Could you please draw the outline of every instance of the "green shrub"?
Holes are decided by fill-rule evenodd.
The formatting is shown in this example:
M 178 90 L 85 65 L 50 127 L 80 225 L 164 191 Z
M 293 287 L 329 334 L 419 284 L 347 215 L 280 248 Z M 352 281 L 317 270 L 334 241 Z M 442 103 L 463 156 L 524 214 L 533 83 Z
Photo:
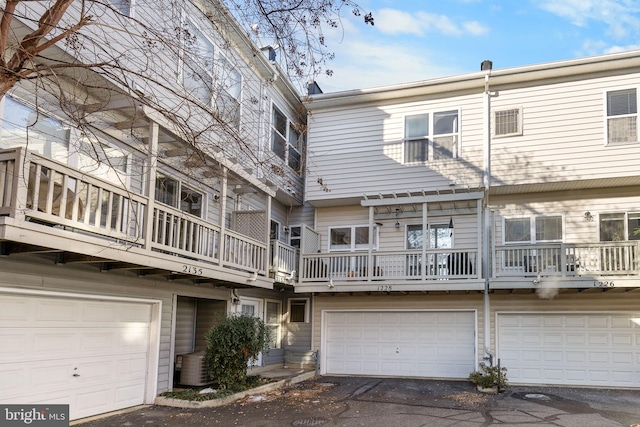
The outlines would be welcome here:
M 482 388 L 489 388 L 495 386 L 500 390 L 502 390 L 506 387 L 508 382 L 507 377 L 507 368 L 498 366 L 491 366 L 481 365 L 479 371 L 474 371 L 469 375 L 468 380 L 474 384 Z
M 232 314 L 221 318 L 219 322 L 207 332 L 205 336 L 207 347 L 205 362 L 211 379 L 215 381 L 221 389 L 231 389 L 247 387 L 247 369 L 249 360 L 257 358 L 260 353 L 267 351 L 270 336 L 269 331 L 263 321 L 255 317 L 242 314 Z

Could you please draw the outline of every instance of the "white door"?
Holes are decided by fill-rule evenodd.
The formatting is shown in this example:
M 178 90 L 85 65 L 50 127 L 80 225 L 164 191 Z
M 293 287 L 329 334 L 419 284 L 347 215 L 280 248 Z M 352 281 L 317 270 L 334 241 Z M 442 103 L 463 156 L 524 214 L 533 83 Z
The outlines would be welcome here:
M 147 303 L 104 301 L 41 296 L 1 295 L 0 300 L 0 399 L 1 404 L 70 404 L 70 419 L 76 419 L 137 405 L 144 403 L 150 336 L 151 305 Z
M 240 306 L 240 311 L 242 314 L 260 318 L 262 320 L 262 304 L 260 300 L 256 300 L 244 298 L 242 298 Z M 248 363 L 250 367 L 251 366 L 262 366 L 262 354 L 260 353 L 256 359 L 250 359 Z
M 502 365 L 508 369 L 507 375 L 510 382 L 519 383 L 631 387 L 640 387 L 640 326 L 635 322 L 640 321 L 640 314 L 618 313 L 546 313 L 514 314 L 500 313 L 498 317 L 498 355 Z
M 326 311 L 324 315 L 322 356 L 324 354 L 323 373 L 338 374 L 381 376 L 465 378 L 476 368 L 476 340 L 475 336 L 476 320 L 474 311 Z

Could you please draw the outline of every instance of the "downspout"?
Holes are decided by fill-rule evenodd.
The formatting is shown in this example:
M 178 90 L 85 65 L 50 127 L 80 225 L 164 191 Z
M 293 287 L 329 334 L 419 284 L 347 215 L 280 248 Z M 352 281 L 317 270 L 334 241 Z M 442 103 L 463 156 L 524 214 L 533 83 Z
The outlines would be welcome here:
M 490 276 L 492 273 L 490 269 L 490 243 L 491 227 L 489 211 L 489 191 L 491 183 L 491 138 L 490 134 L 491 130 L 490 126 L 491 110 L 489 83 L 491 68 L 487 72 L 484 77 L 485 81 L 485 85 L 483 97 L 484 109 L 483 113 L 484 129 L 484 137 L 483 141 L 484 149 L 484 172 L 483 176 L 484 196 L 484 208 L 483 216 L 484 228 L 483 233 L 484 237 L 482 250 L 483 272 L 485 280 L 484 295 L 483 299 L 484 305 L 484 360 L 489 362 L 491 366 L 493 363 L 493 355 L 490 350 L 491 346 L 490 323 L 491 323 L 490 314 L 489 283 Z

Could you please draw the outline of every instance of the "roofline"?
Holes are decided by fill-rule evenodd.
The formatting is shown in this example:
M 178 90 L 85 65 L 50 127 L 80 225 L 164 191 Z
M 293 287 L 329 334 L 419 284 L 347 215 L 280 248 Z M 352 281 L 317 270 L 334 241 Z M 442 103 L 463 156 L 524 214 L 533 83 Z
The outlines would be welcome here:
M 472 91 L 485 89 L 485 75 L 490 77 L 491 87 L 508 84 L 517 84 L 552 79 L 563 78 L 590 73 L 618 71 L 637 67 L 640 72 L 640 49 L 622 52 L 588 57 L 494 70 L 488 70 L 448 77 L 378 87 L 312 95 L 306 98 L 305 105 L 309 111 L 325 108 L 343 106 L 439 93 L 444 92 Z

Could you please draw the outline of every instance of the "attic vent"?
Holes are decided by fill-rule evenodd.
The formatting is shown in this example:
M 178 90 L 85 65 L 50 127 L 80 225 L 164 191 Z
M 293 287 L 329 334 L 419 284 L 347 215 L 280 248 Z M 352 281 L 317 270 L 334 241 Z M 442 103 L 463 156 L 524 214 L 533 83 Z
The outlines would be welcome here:
M 492 65 L 493 65 L 492 61 L 488 60 L 484 60 L 481 64 L 481 71 L 493 70 L 492 69 Z

